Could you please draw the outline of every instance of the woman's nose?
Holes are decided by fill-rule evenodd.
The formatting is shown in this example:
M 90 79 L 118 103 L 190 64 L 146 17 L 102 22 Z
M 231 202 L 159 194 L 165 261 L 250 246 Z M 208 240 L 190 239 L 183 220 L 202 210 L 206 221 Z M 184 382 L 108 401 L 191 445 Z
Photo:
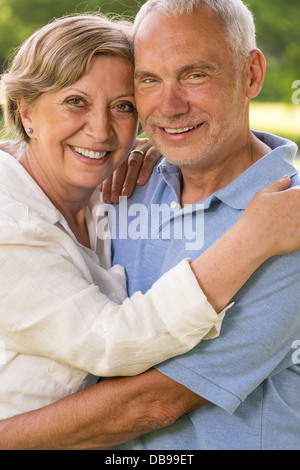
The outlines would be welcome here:
M 84 126 L 84 132 L 91 138 L 96 142 L 104 142 L 108 140 L 113 137 L 114 133 L 109 113 L 106 111 L 98 111 L 94 110 L 88 114 L 86 122 Z

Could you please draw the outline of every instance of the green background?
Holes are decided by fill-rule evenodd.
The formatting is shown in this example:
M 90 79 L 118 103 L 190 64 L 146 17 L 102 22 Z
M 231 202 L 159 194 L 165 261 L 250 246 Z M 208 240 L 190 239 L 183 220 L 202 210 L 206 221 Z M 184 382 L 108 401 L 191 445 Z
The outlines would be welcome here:
M 292 104 L 292 96 L 295 91 L 292 87 L 293 82 L 300 79 L 300 0 L 245 0 L 253 13 L 256 21 L 258 46 L 263 52 L 267 60 L 267 72 L 263 90 L 252 104 L 251 119 L 252 128 L 268 130 L 291 138 L 300 144 L 300 104 Z M 75 0 L 0 0 L 0 72 L 5 69 L 16 47 L 38 27 L 65 13 L 99 11 L 106 14 L 110 13 L 119 14 L 127 18 L 132 19 L 144 1 L 130 0 L 89 0 L 85 1 Z

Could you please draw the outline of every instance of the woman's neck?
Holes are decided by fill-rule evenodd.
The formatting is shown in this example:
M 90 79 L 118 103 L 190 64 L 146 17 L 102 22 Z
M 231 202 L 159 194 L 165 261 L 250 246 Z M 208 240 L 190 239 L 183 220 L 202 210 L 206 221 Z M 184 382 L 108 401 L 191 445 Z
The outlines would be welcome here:
M 26 170 L 36 182 L 59 212 L 62 214 L 79 243 L 86 247 L 90 248 L 90 243 L 89 236 L 86 224 L 86 210 L 90 199 L 93 193 L 94 189 L 76 187 L 68 188 L 65 186 L 60 185 L 58 181 L 54 179 L 50 180 L 47 175 L 47 172 L 42 169 L 39 165 L 32 164 L 27 152 L 24 152 L 17 157 L 19 162 Z

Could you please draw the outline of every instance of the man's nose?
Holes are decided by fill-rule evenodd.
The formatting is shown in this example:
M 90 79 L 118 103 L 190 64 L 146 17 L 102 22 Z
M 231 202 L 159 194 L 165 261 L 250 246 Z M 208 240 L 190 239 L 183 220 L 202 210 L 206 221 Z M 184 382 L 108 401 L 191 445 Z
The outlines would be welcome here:
M 164 87 L 164 88 L 159 109 L 160 109 L 160 113 L 166 116 L 172 116 L 189 113 L 190 108 L 189 103 L 185 96 L 184 92 L 179 85 L 169 85 Z

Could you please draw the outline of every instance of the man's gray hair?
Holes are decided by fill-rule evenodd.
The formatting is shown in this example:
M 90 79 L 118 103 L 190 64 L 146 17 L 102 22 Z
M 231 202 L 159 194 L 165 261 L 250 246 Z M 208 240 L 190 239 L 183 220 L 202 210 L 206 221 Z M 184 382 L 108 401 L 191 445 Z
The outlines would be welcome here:
M 244 59 L 248 58 L 251 51 L 257 48 L 255 26 L 253 16 L 251 12 L 241 0 L 148 0 L 141 8 L 135 19 L 134 26 L 134 38 L 142 21 L 151 10 L 156 10 L 168 16 L 178 16 L 185 13 L 190 15 L 198 8 L 205 6 L 217 12 L 224 24 L 228 32 L 228 43 L 236 55 Z

